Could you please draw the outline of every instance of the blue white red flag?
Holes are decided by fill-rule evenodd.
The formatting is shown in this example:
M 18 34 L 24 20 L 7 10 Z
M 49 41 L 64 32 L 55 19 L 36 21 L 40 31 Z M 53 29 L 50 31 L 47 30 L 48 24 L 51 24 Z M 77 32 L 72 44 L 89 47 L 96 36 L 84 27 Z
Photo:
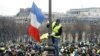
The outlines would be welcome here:
M 32 12 L 30 14 L 31 21 L 29 26 L 28 31 L 29 34 L 35 41 L 40 42 L 40 39 L 39 28 L 41 25 L 44 19 L 45 19 L 44 16 L 41 11 L 36 5 L 33 1 L 32 10 Z

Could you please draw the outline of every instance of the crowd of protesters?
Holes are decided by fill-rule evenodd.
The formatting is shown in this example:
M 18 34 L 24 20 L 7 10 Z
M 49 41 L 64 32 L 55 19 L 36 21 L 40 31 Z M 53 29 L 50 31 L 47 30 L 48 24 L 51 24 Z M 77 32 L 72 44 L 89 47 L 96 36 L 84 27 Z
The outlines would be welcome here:
M 5 45 L 1 45 L 0 48 L 0 56 L 46 56 L 47 55 L 47 51 L 44 50 L 45 46 L 46 47 L 48 46 L 46 44 L 42 44 L 38 43 L 29 42 L 27 43 L 18 43 L 20 44 L 16 43 Z M 62 56 L 100 56 L 100 44 L 96 44 L 86 45 L 83 43 L 79 44 L 74 44 L 66 45 L 62 45 L 59 47 L 60 51 L 59 54 Z
M 41 49 L 41 46 L 39 44 L 30 42 L 28 43 L 22 43 L 18 44 L 14 43 L 6 46 L 7 45 L 1 45 L 0 48 L 0 56 L 39 56 L 41 52 L 40 53 Z
M 82 43 L 77 45 L 63 46 L 61 47 L 60 51 L 63 56 L 100 56 L 100 48 L 99 44 L 85 45 Z

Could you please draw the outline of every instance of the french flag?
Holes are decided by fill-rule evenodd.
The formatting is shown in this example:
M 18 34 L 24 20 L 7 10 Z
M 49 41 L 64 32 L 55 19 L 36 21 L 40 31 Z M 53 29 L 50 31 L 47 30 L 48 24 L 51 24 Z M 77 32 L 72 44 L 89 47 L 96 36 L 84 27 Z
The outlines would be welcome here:
M 31 20 L 30 24 L 28 28 L 28 32 L 31 37 L 37 42 L 40 42 L 40 39 L 39 28 L 41 25 L 44 19 L 45 19 L 44 16 L 41 11 L 36 5 L 33 1 L 32 9 L 32 13 L 31 11 L 29 18 L 30 16 Z

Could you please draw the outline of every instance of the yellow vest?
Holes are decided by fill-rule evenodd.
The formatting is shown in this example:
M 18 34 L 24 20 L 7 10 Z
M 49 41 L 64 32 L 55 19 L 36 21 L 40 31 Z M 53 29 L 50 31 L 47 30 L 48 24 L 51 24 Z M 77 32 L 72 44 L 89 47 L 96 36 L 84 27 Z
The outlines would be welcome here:
M 43 39 L 48 38 L 48 33 L 44 33 L 46 34 L 41 35 L 40 39 Z
M 5 48 L 3 47 L 1 47 L 0 50 L 5 50 Z
M 59 32 L 57 31 L 61 28 L 61 24 L 60 24 L 56 26 L 55 25 L 56 23 L 57 22 L 53 22 L 52 25 L 52 32 L 57 33 Z M 53 37 L 60 38 L 60 36 L 53 35 L 55 36 Z M 55 26 L 55 27 L 54 27 L 54 26 Z
M 100 52 L 100 50 L 98 50 L 97 53 L 98 55 Z

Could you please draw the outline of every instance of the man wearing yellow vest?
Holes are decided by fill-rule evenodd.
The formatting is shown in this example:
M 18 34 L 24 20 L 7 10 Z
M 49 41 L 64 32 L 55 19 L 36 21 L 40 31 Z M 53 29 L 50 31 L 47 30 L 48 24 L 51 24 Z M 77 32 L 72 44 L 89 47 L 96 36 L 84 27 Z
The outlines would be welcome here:
M 62 26 L 60 22 L 60 19 L 55 20 L 57 21 L 52 22 L 51 27 L 52 25 L 52 31 L 51 36 L 53 37 L 51 37 L 53 45 L 55 49 L 55 56 L 59 56 L 59 49 L 58 44 L 60 40 L 62 32 Z M 48 28 L 50 25 L 47 25 Z

